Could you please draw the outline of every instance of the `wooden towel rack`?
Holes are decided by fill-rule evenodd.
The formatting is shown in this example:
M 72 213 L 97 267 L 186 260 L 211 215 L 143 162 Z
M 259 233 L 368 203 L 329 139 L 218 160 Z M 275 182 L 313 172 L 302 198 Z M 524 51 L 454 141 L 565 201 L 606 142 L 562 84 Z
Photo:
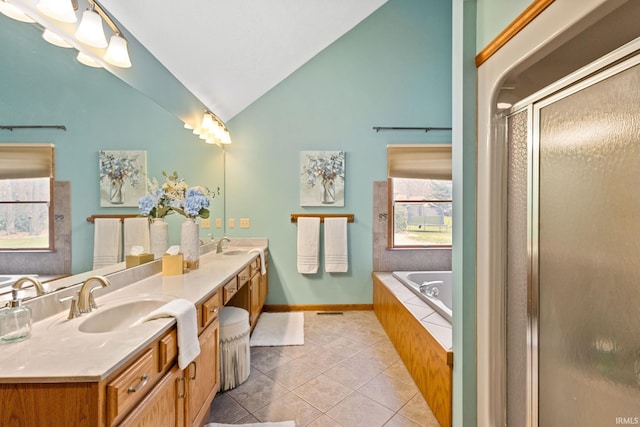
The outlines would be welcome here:
M 105 214 L 99 215 L 101 214 L 95 214 L 97 215 L 92 215 L 86 218 L 87 222 L 94 223 L 96 218 L 119 218 L 121 222 L 124 222 L 125 217 L 126 218 L 132 218 L 139 217 L 139 215 L 137 214 Z
M 347 222 L 352 223 L 354 222 L 354 214 L 299 214 L 291 213 L 291 222 L 295 224 L 298 220 L 298 218 L 305 217 L 319 217 L 322 224 L 325 218 L 340 218 L 345 217 L 347 218 Z

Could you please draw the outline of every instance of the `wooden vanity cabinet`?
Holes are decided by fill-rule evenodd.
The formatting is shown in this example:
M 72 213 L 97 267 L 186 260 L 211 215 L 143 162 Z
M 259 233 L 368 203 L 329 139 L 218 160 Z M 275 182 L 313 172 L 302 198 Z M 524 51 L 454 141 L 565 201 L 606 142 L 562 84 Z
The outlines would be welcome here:
M 169 427 L 184 426 L 184 419 L 186 388 L 185 379 L 183 371 L 175 364 L 172 368 L 160 381 L 156 386 L 122 422 L 120 427 Z
M 214 292 L 204 303 L 199 306 L 199 331 L 200 355 L 185 369 L 184 374 L 186 379 L 187 397 L 185 404 L 186 420 L 185 426 L 200 426 L 208 416 L 211 403 L 220 386 L 219 369 L 219 322 L 218 317 L 221 306 L 221 296 L 226 291 L 224 287 Z
M 265 302 L 267 293 L 268 274 L 262 276 L 261 271 L 260 257 L 255 259 L 244 269 L 237 275 L 238 288 L 235 295 L 225 304 L 245 309 L 249 312 L 249 319 L 251 330 L 255 327 Z
M 259 290 L 260 312 L 265 305 L 268 292 L 268 273 L 269 269 L 268 264 L 268 251 L 265 250 L 265 254 L 264 258 L 266 274 L 260 276 Z M 259 263 L 258 269 L 261 270 L 261 266 Z M 258 262 L 260 262 L 260 258 L 258 258 Z
M 219 369 L 219 313 L 224 304 L 237 305 L 250 311 L 253 328 L 266 298 L 266 276 L 261 275 L 259 258 L 242 269 L 238 274 L 196 306 L 201 353 L 184 371 L 178 368 L 177 330 L 175 326 L 146 346 L 124 363 L 106 378 L 98 382 L 80 383 L 71 382 L 50 384 L 14 383 L 0 383 L 0 425 L 45 425 L 54 427 L 71 425 L 103 427 L 121 426 L 132 427 L 200 427 L 207 418 L 211 404 L 220 386 Z

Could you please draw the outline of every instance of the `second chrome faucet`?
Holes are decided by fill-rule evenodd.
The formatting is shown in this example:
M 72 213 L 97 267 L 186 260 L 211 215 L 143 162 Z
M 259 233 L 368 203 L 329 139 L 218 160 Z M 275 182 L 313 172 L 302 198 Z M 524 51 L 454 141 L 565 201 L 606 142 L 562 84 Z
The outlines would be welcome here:
M 92 276 L 84 281 L 78 293 L 78 297 L 72 299 L 71 305 L 68 318 L 71 319 L 90 312 L 97 308 L 93 294 L 93 291 L 98 287 L 91 287 L 92 282 L 96 282 L 103 288 L 111 285 L 110 281 L 105 276 Z

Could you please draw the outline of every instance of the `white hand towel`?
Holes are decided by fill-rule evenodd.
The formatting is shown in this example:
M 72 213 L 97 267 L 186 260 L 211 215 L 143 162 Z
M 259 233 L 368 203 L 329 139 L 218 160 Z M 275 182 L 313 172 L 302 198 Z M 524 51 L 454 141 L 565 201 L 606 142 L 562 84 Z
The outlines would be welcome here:
M 144 253 L 150 253 L 150 245 L 149 222 L 148 218 L 144 217 L 139 218 L 124 218 L 124 255 L 130 255 L 131 248 L 134 246 L 142 246 L 144 249 Z
M 121 223 L 119 218 L 96 218 L 94 222 L 94 247 L 93 268 L 94 270 L 99 268 L 119 263 L 122 255 L 121 236 Z
M 347 227 L 347 217 L 337 217 L 335 218 L 325 218 L 324 225 L 324 260 L 326 272 L 348 272 L 348 250 Z
M 304 274 L 314 274 L 318 272 L 319 242 L 320 217 L 298 217 L 297 250 L 297 268 L 299 273 Z
M 266 272 L 265 257 L 264 249 L 254 248 L 248 251 L 248 253 L 259 253 L 261 268 L 261 273 L 262 275 L 266 275 L 267 271 Z
M 177 329 L 178 359 L 178 365 L 180 369 L 186 368 L 200 353 L 200 348 L 198 338 L 197 318 L 195 305 L 189 301 L 184 299 L 175 299 L 153 311 L 144 318 L 144 321 L 166 317 L 176 317 Z

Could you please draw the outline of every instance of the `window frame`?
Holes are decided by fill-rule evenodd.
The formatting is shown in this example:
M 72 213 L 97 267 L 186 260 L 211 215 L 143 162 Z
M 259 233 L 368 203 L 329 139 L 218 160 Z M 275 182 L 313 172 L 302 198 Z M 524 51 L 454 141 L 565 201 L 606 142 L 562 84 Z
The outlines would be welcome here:
M 452 244 L 418 244 L 414 245 L 404 244 L 400 245 L 395 243 L 395 203 L 412 204 L 439 203 L 449 203 L 453 204 L 453 199 L 433 199 L 411 200 L 395 200 L 394 195 L 393 182 L 394 178 L 389 177 L 387 182 L 388 196 L 388 212 L 389 212 L 387 224 L 387 249 L 391 250 L 414 249 L 448 248 L 452 248 Z M 452 227 L 452 225 L 447 225 L 447 227 Z M 414 178 L 418 180 L 422 178 Z
M 436 180 L 452 182 L 451 161 L 451 144 L 412 144 L 408 145 L 387 145 L 387 154 L 387 250 L 404 250 L 409 249 L 420 250 L 452 248 L 452 244 L 404 244 L 400 245 L 395 242 L 396 203 L 450 203 L 453 210 L 453 199 L 433 200 L 429 199 L 417 200 L 394 200 L 394 179 L 398 178 L 424 180 Z M 447 226 L 452 228 L 453 224 Z
M 30 150 L 38 150 L 42 152 L 47 152 L 41 157 L 49 159 L 48 176 L 34 176 L 30 178 L 46 178 L 49 182 L 49 200 L 33 200 L 29 201 L 9 200 L 0 200 L 0 205 L 25 205 L 23 204 L 36 205 L 47 204 L 48 232 L 48 243 L 46 247 L 0 247 L 0 252 L 54 252 L 55 248 L 54 219 L 55 219 L 54 210 L 55 206 L 54 202 L 55 172 L 55 157 L 53 144 L 30 144 L 24 143 L 22 144 L 0 144 L 0 154 L 4 149 L 8 152 L 13 149 L 22 151 L 21 155 Z M 3 172 L 0 168 L 0 179 L 11 179 L 13 178 L 3 176 Z M 25 176 L 22 178 L 28 178 L 31 176 Z M 34 171 L 37 166 L 34 165 Z M 13 173 L 10 170 L 8 174 Z

